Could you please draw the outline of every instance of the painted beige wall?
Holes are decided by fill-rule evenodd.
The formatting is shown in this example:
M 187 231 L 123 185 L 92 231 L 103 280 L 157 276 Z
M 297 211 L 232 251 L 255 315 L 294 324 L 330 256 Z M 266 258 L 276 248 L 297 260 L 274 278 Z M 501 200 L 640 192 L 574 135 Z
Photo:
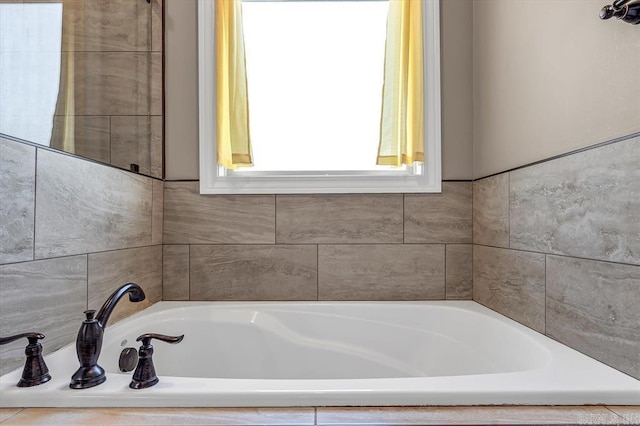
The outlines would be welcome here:
M 197 64 L 197 8 L 195 0 L 166 0 L 165 53 L 165 91 L 166 100 L 165 113 L 166 125 L 165 142 L 166 180 L 198 179 L 198 109 L 197 86 L 198 75 Z M 471 0 L 445 0 L 442 5 L 442 65 L 443 151 L 443 179 L 472 179 L 472 62 L 471 45 L 473 8 Z
M 601 21 L 598 17 L 599 9 L 608 2 L 599 0 L 483 0 L 474 2 L 473 32 L 474 150 L 474 177 L 478 178 L 601 142 L 640 131 L 640 27 L 613 21 Z

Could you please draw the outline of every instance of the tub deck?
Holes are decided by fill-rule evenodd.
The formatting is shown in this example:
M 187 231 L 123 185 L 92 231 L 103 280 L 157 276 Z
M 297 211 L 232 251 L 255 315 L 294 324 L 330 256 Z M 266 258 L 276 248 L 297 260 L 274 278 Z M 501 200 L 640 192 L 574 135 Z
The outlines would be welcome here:
M 21 371 L 15 371 L 0 378 L 0 406 L 5 407 L 229 407 L 491 405 L 515 404 L 530 405 L 640 405 L 640 381 L 577 352 L 476 303 L 468 301 L 434 302 L 262 302 L 248 303 L 226 302 L 160 302 L 146 310 L 107 328 L 99 363 L 107 370 L 107 382 L 91 389 L 73 390 L 68 387 L 69 379 L 78 366 L 73 345 L 45 357 L 53 377 L 49 383 L 32 388 L 16 388 Z M 125 346 L 137 347 L 136 336 L 149 332 L 186 335 L 184 341 L 176 346 L 156 341 L 154 358 L 160 383 L 150 389 L 134 390 L 128 387 L 132 373 L 120 373 L 117 369 L 118 355 Z

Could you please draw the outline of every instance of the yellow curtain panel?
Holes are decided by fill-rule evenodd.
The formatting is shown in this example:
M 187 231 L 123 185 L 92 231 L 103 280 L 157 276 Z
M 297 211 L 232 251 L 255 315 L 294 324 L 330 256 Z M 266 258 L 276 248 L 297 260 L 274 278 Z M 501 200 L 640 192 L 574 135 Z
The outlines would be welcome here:
M 389 6 L 385 52 L 385 63 L 380 136 L 377 164 L 395 166 L 410 165 L 415 161 L 424 162 L 423 136 L 424 132 L 423 69 L 423 30 L 422 26 L 423 4 L 422 0 L 389 0 Z
M 252 166 L 252 160 L 249 127 L 249 118 L 245 53 L 245 47 L 242 24 L 242 7 L 241 0 L 215 0 L 215 39 L 217 80 L 217 163 L 231 170 L 241 166 Z

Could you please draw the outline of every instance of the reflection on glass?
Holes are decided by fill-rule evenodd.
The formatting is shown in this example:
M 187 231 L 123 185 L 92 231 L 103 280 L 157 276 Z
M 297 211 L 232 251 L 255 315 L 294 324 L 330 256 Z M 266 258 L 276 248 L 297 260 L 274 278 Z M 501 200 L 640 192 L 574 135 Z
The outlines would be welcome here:
M 0 0 L 0 134 L 47 146 L 126 169 L 135 169 L 141 174 L 162 177 L 163 128 L 162 105 L 162 0 L 52 0 L 9 4 L 6 0 Z
M 51 139 L 55 109 L 58 95 L 61 65 L 62 15 L 63 7 L 61 3 L 48 3 L 20 4 L 10 3 L 0 5 L 0 133 L 48 146 Z

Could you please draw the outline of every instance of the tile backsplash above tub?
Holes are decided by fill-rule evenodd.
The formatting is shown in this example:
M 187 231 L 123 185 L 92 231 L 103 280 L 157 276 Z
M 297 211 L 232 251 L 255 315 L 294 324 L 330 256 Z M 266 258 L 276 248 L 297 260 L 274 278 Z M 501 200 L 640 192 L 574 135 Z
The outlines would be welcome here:
M 266 195 L 227 196 L 199 195 L 197 182 L 166 182 L 164 198 L 164 245 L 163 294 L 165 300 L 401 300 L 470 299 L 472 282 L 471 261 L 471 182 L 443 182 L 443 194 L 410 194 Z
M 541 332 L 569 346 L 640 379 L 640 251 L 640 136 L 634 135 L 628 138 L 474 182 L 474 235 L 473 276 L 474 300 Z
M 0 255 L 0 335 L 4 336 L 31 331 L 43 332 L 46 337 L 42 342 L 46 354 L 74 341 L 87 308 L 98 309 L 110 293 L 120 285 L 131 281 L 140 283 L 148 296 L 147 302 L 122 308 L 112 320 L 128 315 L 162 298 L 162 234 L 163 182 L 64 154 L 0 137 L 0 233 L 2 240 Z M 18 341 L 0 347 L 0 375 L 21 366 L 24 361 L 24 342 Z

